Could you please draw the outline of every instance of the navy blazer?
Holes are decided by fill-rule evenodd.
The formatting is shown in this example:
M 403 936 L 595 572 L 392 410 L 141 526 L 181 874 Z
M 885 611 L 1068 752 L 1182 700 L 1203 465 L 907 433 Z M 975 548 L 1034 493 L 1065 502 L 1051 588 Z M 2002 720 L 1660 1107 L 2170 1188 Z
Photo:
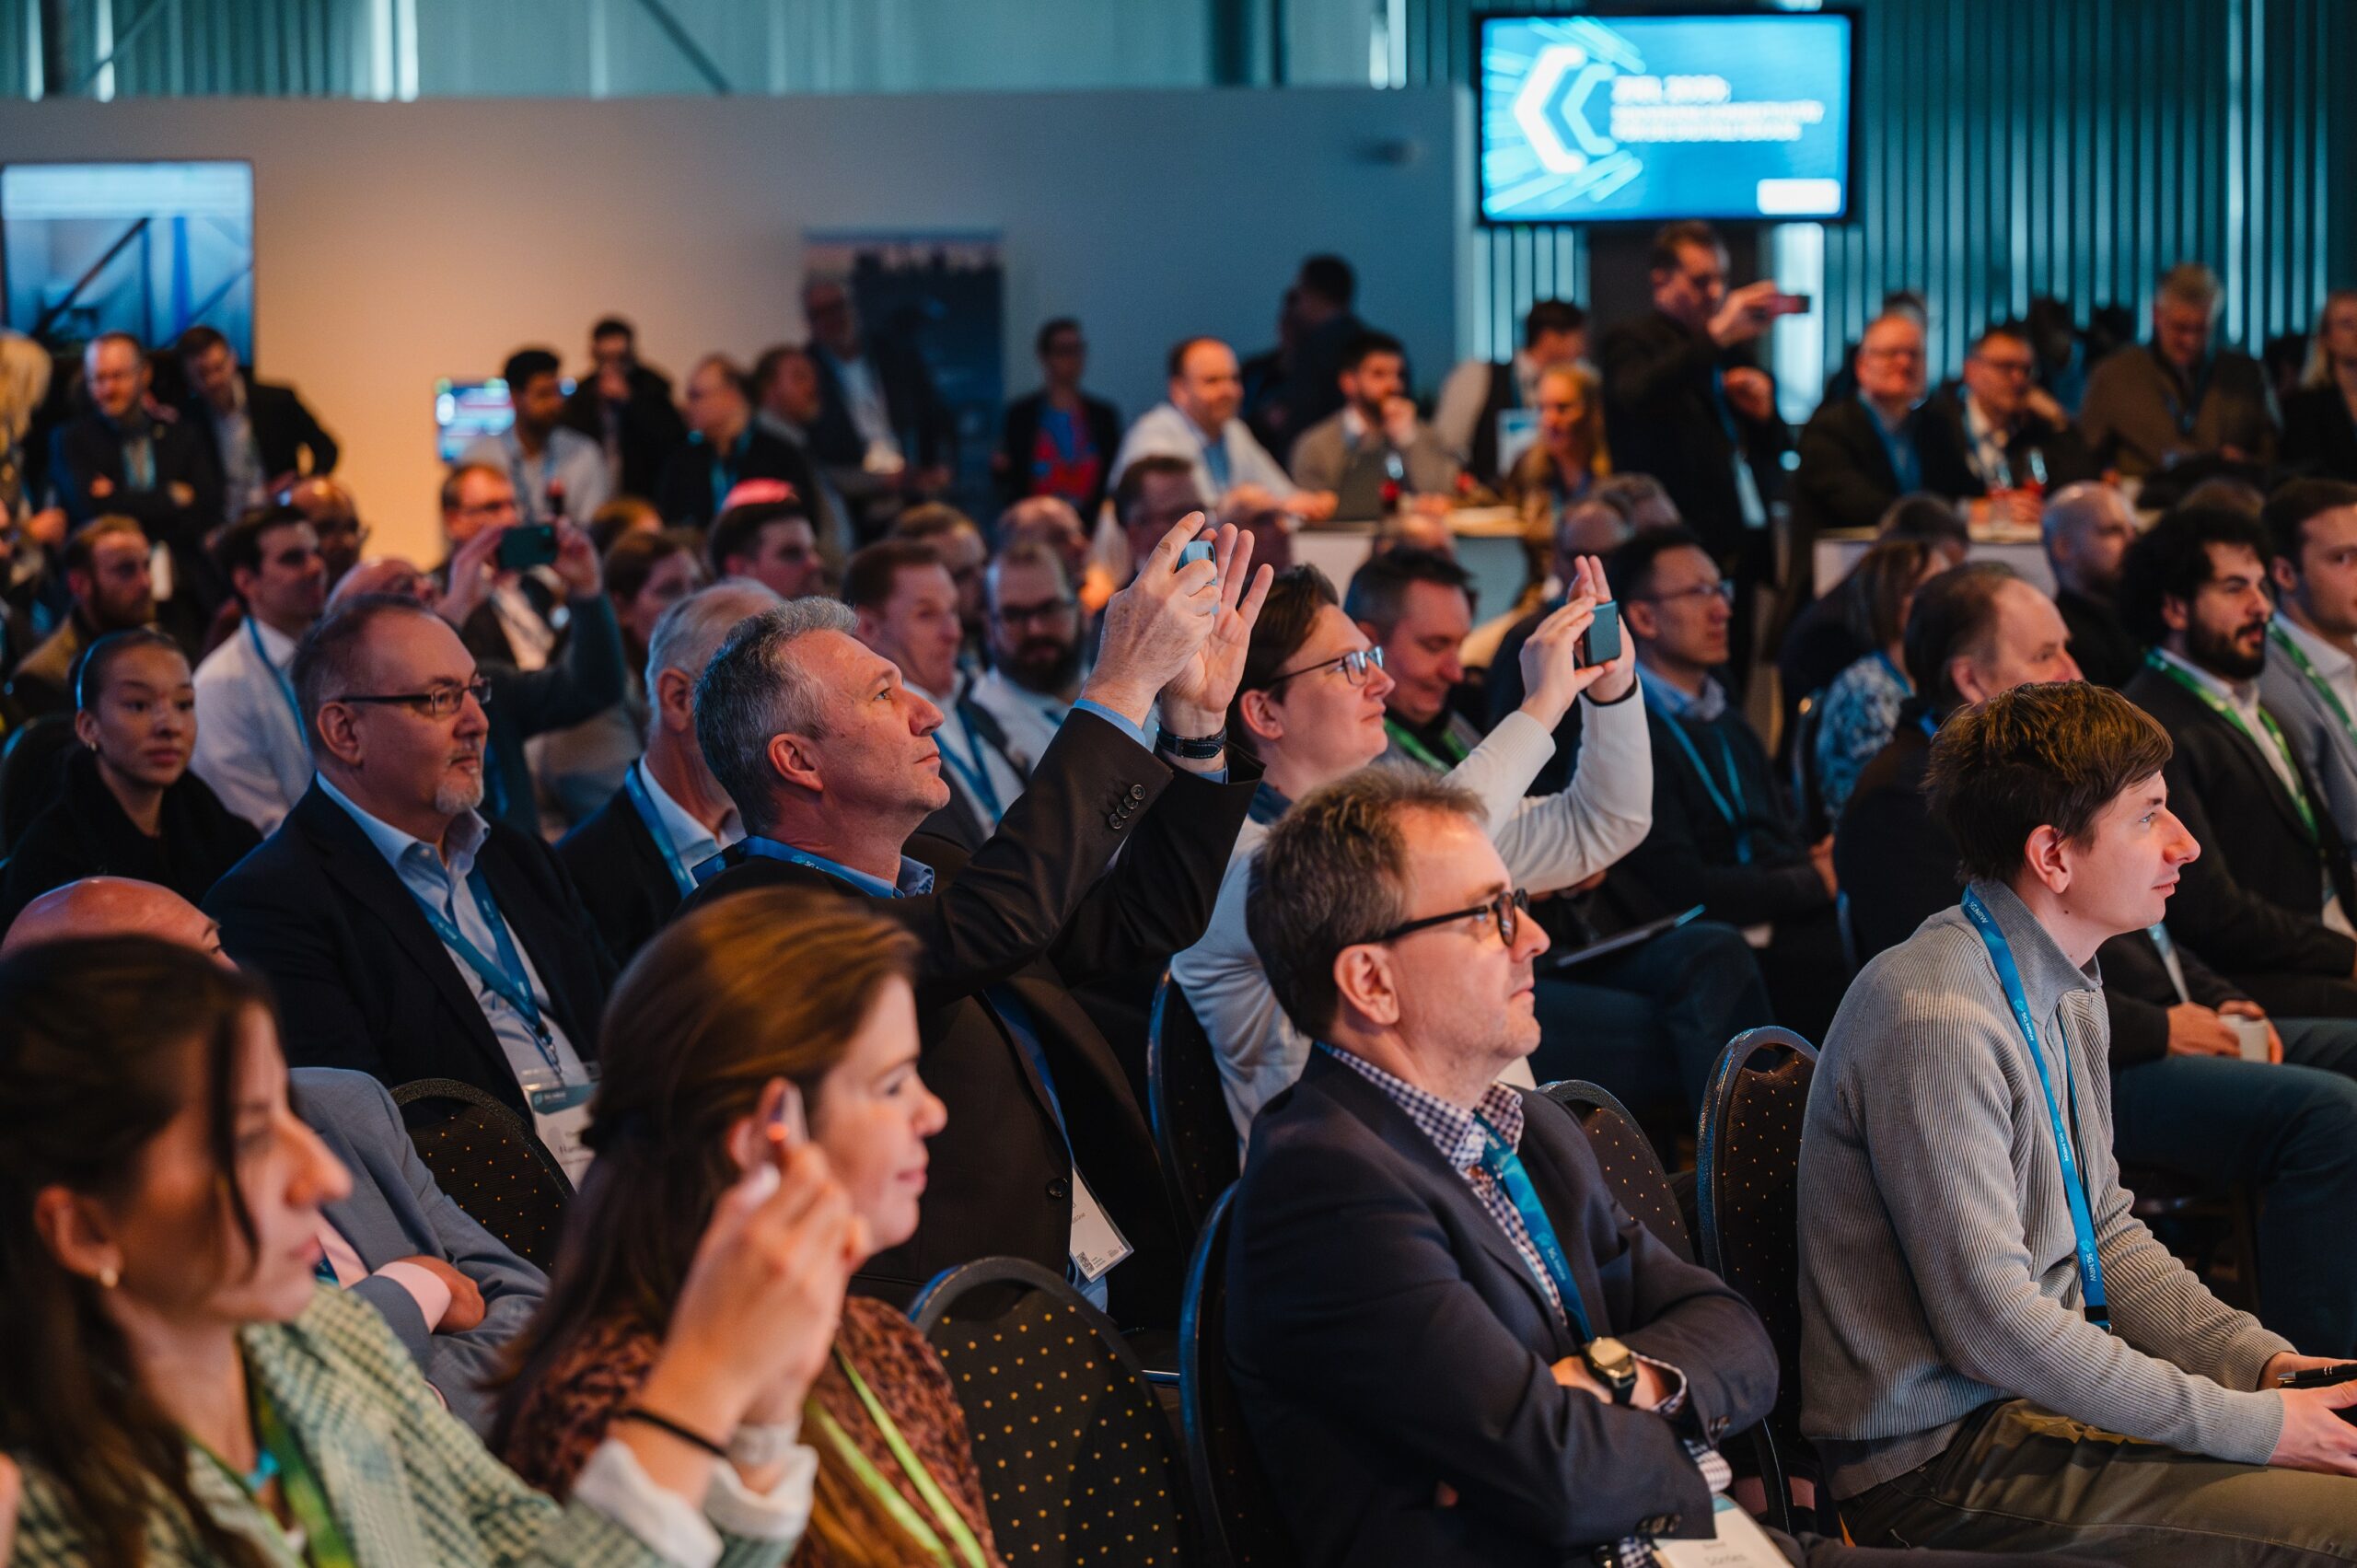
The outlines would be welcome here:
M 625 788 L 616 790 L 604 806 L 562 838 L 554 851 L 578 890 L 583 904 L 617 965 L 625 967 L 679 908 L 683 898 L 651 830 Z
M 1775 1400 L 1778 1362 L 1764 1329 L 1742 1298 L 1709 1271 L 1682 1261 L 1614 1201 L 1585 1133 L 1564 1108 L 1527 1091 L 1520 1156 L 1562 1243 L 1595 1330 L 1684 1373 L 1689 1408 L 1677 1420 L 1608 1404 L 1556 1384 L 1550 1367 L 1580 1349 L 1506 1235 L 1403 1109 L 1351 1067 L 1320 1050 L 1257 1120 L 1235 1203 L 1229 1259 L 1227 1353 L 1253 1439 L 1306 1562 L 1322 1564 L 1558 1565 L 1593 1546 L 1637 1533 L 1692 1537 L 1711 1530 L 1712 1493 L 1680 1441 L 1683 1423 L 1715 1445 L 1765 1417 Z M 1459 1494 L 1453 1507 L 1435 1501 L 1444 1481 Z
M 430 1332 L 412 1297 L 396 1282 L 371 1276 L 350 1288 L 379 1312 L 452 1411 L 480 1434 L 488 1434 L 496 1402 L 480 1389 L 481 1379 L 496 1369 L 505 1346 L 535 1315 L 547 1291 L 547 1278 L 535 1265 L 515 1254 L 442 1191 L 415 1149 L 389 1091 L 366 1074 L 322 1067 L 291 1070 L 287 1083 L 295 1109 L 352 1176 L 351 1195 L 325 1210 L 326 1218 L 371 1271 L 403 1258 L 431 1257 L 450 1264 L 478 1286 L 485 1303 L 482 1323 L 460 1334 Z

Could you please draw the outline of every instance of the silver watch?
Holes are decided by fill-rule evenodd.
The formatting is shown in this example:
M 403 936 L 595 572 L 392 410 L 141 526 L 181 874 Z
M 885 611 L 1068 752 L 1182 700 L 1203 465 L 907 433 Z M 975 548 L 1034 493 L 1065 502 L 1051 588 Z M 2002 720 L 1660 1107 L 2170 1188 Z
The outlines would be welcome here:
M 727 1456 L 732 1462 L 748 1467 L 762 1467 L 784 1462 L 797 1445 L 799 1431 L 798 1422 L 771 1424 L 744 1423 L 737 1426 L 727 1443 Z

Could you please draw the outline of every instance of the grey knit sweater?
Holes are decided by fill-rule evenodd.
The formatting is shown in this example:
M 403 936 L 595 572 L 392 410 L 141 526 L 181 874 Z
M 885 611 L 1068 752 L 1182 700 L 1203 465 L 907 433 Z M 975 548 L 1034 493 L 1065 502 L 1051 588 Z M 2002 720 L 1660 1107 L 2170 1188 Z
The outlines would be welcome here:
M 1983 942 L 1958 908 L 1944 911 L 1870 964 L 1849 990 L 1828 1036 L 1807 1106 L 1799 1176 L 1804 1429 L 1819 1446 L 1835 1496 L 1846 1498 L 1945 1451 L 1966 1415 L 2009 1396 L 2117 1433 L 2229 1460 L 2263 1464 L 2281 1434 L 2281 1400 L 2254 1388 L 2268 1358 L 2293 1347 L 2247 1315 L 2223 1306 L 2135 1220 L 2112 1153 L 2107 1024 L 2097 976 L 2074 967 L 2018 897 L 2000 883 L 1975 883 L 2010 945 L 2058 1086 L 2063 1055 L 2076 1107 L 2078 1154 L 2093 1215 L 2114 1331 L 2088 1324 L 2057 1153 L 2038 1079 Z

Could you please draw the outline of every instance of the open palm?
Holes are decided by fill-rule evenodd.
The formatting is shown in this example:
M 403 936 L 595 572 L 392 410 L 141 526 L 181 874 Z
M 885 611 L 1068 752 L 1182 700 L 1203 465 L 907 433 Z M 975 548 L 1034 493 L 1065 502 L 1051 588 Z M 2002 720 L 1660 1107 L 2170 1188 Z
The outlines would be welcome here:
M 1217 733 L 1243 675 L 1252 631 L 1274 577 L 1271 566 L 1252 569 L 1253 536 L 1225 524 L 1213 535 L 1213 562 L 1218 576 L 1219 603 L 1213 630 L 1166 685 L 1161 695 L 1164 723 L 1178 733 L 1194 737 Z

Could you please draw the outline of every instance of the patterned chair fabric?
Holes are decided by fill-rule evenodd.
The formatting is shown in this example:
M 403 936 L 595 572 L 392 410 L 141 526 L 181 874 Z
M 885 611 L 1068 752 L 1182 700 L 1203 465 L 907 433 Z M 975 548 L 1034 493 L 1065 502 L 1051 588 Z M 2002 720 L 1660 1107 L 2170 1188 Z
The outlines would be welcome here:
M 1212 1042 L 1178 985 L 1167 973 L 1156 992 L 1147 1042 L 1148 1107 L 1152 1130 L 1182 1239 L 1191 1244 L 1216 1199 L 1238 1179 L 1239 1160 L 1235 1128 L 1227 1109 Z
M 911 1318 L 937 1351 L 966 1415 L 996 1542 L 1009 1568 L 1179 1568 L 1194 1560 L 1186 1481 L 1171 1427 L 1135 1355 L 1114 1325 L 1062 1280 L 1023 1260 L 988 1259 L 946 1272 L 911 1307 Z
M 436 1183 L 469 1214 L 511 1249 L 546 1272 L 554 1262 L 573 1188 L 553 1156 L 515 1111 L 472 1085 L 451 1079 L 424 1079 L 401 1086 L 392 1091 L 406 1128 Z
M 1219 1196 L 1205 1222 L 1188 1272 L 1180 1329 L 1180 1409 L 1195 1508 L 1214 1561 L 1235 1568 L 1294 1568 L 1299 1560 L 1254 1448 L 1225 1358 L 1225 1257 L 1233 1190 Z
M 1564 1080 L 1543 1086 L 1542 1093 L 1571 1111 L 1583 1124 L 1608 1181 L 1620 1203 L 1684 1261 L 1695 1261 L 1694 1245 L 1673 1185 L 1649 1139 L 1627 1108 L 1602 1086 L 1581 1080 Z

